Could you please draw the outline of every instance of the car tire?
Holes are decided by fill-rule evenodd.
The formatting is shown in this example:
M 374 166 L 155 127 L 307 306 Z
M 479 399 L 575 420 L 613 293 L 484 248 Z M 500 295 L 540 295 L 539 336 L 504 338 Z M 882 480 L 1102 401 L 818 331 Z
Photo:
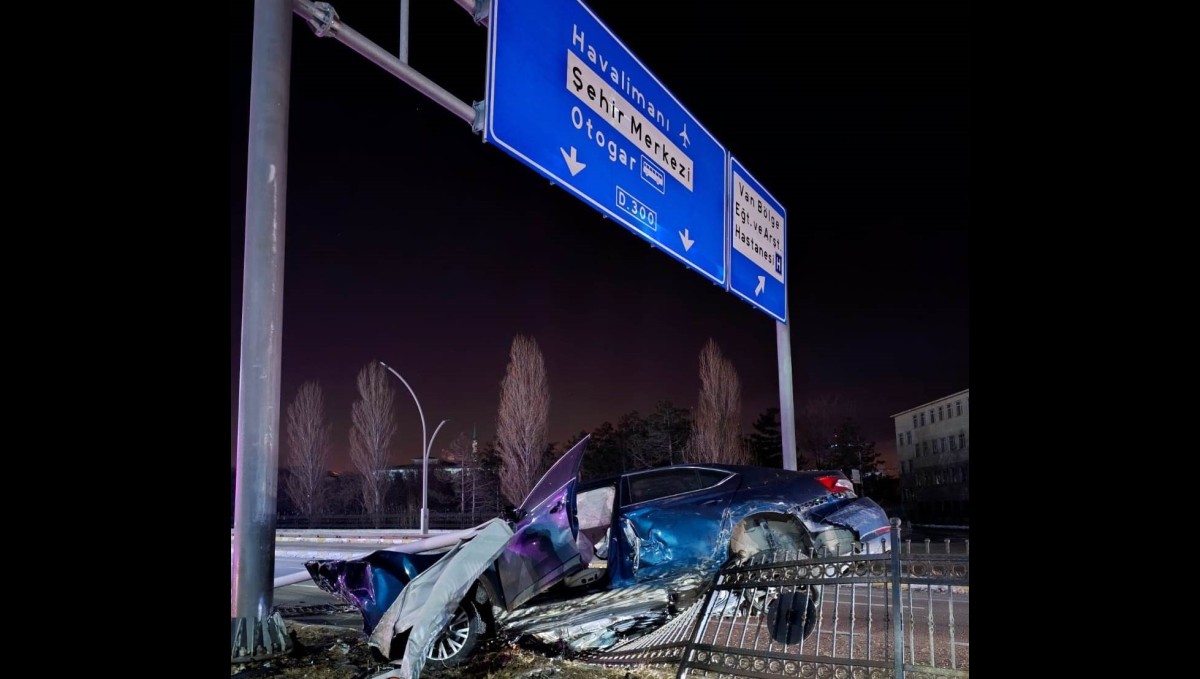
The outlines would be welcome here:
M 773 640 L 784 645 L 797 643 L 809 637 L 813 632 L 819 615 L 817 607 L 820 597 L 820 586 L 813 589 L 780 593 L 770 601 L 766 611 L 766 619 L 769 632 Z
M 468 601 L 463 601 L 456 610 L 445 630 L 438 636 L 428 652 L 426 666 L 435 669 L 439 669 L 457 666 L 466 661 L 471 656 L 478 646 L 486 626 L 476 606 Z

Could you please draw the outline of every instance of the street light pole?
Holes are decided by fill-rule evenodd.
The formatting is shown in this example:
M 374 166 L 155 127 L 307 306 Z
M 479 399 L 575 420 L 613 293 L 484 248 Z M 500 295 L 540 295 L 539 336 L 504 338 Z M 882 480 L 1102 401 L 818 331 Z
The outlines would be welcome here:
M 429 456 L 433 441 L 440 429 L 449 420 L 442 420 L 432 434 L 426 447 L 424 458 L 423 467 L 422 505 L 421 516 L 421 533 L 425 535 L 428 531 L 428 505 L 427 501 L 428 495 L 428 477 L 429 479 L 428 466 Z
M 447 420 L 443 420 L 435 430 L 432 437 L 426 440 L 426 426 L 422 408 L 414 391 L 404 378 L 395 370 L 382 361 L 378 362 L 400 380 L 412 396 L 417 406 L 422 426 L 423 477 L 422 504 L 420 519 L 420 530 L 422 534 L 428 534 L 428 460 L 433 439 Z

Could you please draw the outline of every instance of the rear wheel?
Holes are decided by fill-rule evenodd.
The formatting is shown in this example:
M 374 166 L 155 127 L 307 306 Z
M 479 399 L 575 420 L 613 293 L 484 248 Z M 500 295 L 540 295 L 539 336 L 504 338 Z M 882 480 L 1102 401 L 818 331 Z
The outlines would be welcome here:
M 446 628 L 434 642 L 428 654 L 428 665 L 435 668 L 453 667 L 463 663 L 474 652 L 485 629 L 485 625 L 475 605 L 467 600 L 458 607 Z
M 766 611 L 769 632 L 775 641 L 785 644 L 797 643 L 806 638 L 813 632 L 818 616 L 817 606 L 820 596 L 820 586 L 807 590 L 779 592 L 769 603 Z
M 747 518 L 734 527 L 730 542 L 730 564 L 764 564 L 777 562 L 803 560 L 831 554 L 830 546 L 837 543 L 833 535 L 818 534 L 815 538 L 797 519 L 784 514 L 766 513 Z M 808 585 L 794 588 L 760 587 L 744 592 L 741 606 L 747 615 L 765 615 L 773 638 L 784 643 L 791 643 L 811 635 L 817 620 L 822 591 L 822 585 Z

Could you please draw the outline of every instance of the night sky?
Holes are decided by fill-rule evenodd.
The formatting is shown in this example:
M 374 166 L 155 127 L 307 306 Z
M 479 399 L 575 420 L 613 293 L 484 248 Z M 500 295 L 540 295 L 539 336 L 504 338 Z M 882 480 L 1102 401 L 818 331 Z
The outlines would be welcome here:
M 481 441 L 492 438 L 500 385 L 514 335 L 533 336 L 545 356 L 551 392 L 550 437 L 558 442 L 636 409 L 646 415 L 660 399 L 694 408 L 699 387 L 698 354 L 711 336 L 740 374 L 746 432 L 757 415 L 779 402 L 774 320 L 622 227 L 473 133 L 466 123 L 332 38 L 318 38 L 294 15 L 286 225 L 281 406 L 285 409 L 306 379 L 321 383 L 333 429 L 334 469 L 348 469 L 348 433 L 357 372 L 369 361 L 384 360 L 402 374 L 420 397 L 429 430 L 447 418 L 434 450 L 477 425 Z M 714 13 L 704 5 L 594 0 L 588 5 L 687 108 L 787 209 L 790 320 L 795 401 L 836 394 L 854 404 L 854 415 L 879 451 L 894 455 L 892 414 L 969 387 L 969 178 L 970 54 L 966 7 L 960 4 L 737 2 Z M 247 147 L 253 2 L 230 5 L 231 466 L 236 460 Z M 484 98 L 487 32 L 451 0 L 413 0 L 409 63 L 467 103 Z M 334 1 L 342 22 L 394 53 L 398 44 L 399 1 Z M 395 380 L 398 430 L 393 442 L 395 462 L 419 457 L 421 430 L 416 407 L 404 386 Z

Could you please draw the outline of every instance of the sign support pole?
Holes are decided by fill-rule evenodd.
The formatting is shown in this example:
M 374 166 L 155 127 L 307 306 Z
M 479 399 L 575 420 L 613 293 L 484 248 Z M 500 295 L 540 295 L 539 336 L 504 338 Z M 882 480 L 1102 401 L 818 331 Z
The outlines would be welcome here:
M 777 357 L 778 361 L 780 404 L 780 419 L 783 450 L 783 468 L 789 470 L 797 470 L 797 461 L 794 400 L 789 326 L 776 320 Z
M 254 12 L 245 224 L 245 242 L 239 384 L 237 454 L 231 598 L 231 658 L 268 657 L 286 653 L 292 647 L 279 614 L 272 611 L 277 487 L 287 171 L 287 144 L 290 96 L 292 9 L 289 0 L 256 0 Z

